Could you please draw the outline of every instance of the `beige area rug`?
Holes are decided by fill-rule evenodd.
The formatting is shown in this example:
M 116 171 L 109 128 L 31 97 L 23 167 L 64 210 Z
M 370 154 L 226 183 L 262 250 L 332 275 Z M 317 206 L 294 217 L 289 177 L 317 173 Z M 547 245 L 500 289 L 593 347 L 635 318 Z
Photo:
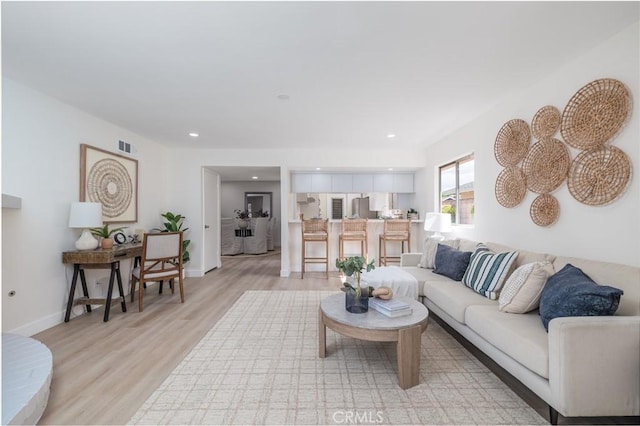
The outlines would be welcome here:
M 547 424 L 547 422 L 438 325 L 432 320 L 423 335 L 420 384 L 405 391 L 397 386 L 395 344 L 358 341 L 327 330 L 327 358 L 318 359 L 318 308 L 320 300 L 333 293 L 324 291 L 247 291 L 196 346 L 130 420 L 130 424 L 448 424 Z

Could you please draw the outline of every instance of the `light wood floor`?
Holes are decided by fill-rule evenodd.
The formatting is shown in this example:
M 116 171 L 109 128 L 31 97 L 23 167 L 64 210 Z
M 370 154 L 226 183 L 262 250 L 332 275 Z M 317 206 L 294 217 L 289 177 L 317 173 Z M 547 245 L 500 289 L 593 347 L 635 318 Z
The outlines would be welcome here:
M 108 323 L 102 322 L 102 308 L 83 315 L 33 336 L 47 345 L 53 353 L 53 378 L 48 406 L 39 424 L 125 424 L 143 403 L 245 290 L 337 290 L 340 285 L 337 273 L 333 273 L 328 280 L 323 273 L 306 273 L 303 281 L 297 273 L 286 279 L 279 277 L 280 259 L 278 255 L 265 256 L 233 258 L 225 257 L 221 268 L 210 272 L 201 278 L 188 278 L 185 282 L 185 303 L 180 305 L 178 292 L 174 295 L 165 287 L 164 294 L 158 296 L 157 285 L 151 285 L 146 291 L 144 312 L 138 313 L 137 298 L 133 305 L 127 301 L 128 313 L 122 313 L 119 304 L 113 305 Z M 547 407 L 543 402 L 515 380 L 503 372 L 489 360 L 487 364 L 525 400 L 547 419 Z M 626 419 L 591 419 L 583 423 L 626 423 Z M 559 422 L 567 424 L 567 419 L 560 418 Z

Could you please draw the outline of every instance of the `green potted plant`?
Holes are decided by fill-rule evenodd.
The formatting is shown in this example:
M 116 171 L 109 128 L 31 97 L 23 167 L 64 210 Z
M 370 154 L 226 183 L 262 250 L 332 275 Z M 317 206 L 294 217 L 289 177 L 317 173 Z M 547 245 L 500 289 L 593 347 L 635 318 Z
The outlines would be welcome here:
M 185 217 L 179 214 L 175 214 L 171 212 L 168 212 L 160 215 L 167 221 L 163 223 L 164 228 L 155 228 L 154 231 L 167 232 L 174 232 L 181 231 L 185 232 L 190 228 L 182 228 Z M 190 259 L 190 254 L 187 249 L 190 244 L 190 240 L 187 239 L 183 239 L 183 264 L 188 262 Z
M 104 249 L 112 249 L 114 241 L 111 237 L 113 234 L 126 228 L 123 227 L 117 228 L 109 230 L 107 223 L 103 227 L 91 228 L 90 231 L 94 236 L 102 238 L 101 243 L 101 247 Z
M 407 218 L 410 219 L 416 220 L 419 219 L 419 215 L 418 211 L 413 208 L 409 208 L 407 212 Z
M 250 219 L 249 211 L 245 210 L 241 210 L 237 209 L 233 211 L 236 213 L 236 219 L 238 219 L 238 227 L 241 229 L 245 229 L 248 227 L 249 223 L 248 219 Z
M 375 259 L 368 263 L 364 257 L 360 256 L 354 256 L 341 260 L 336 258 L 336 268 L 343 273 L 347 278 L 352 277 L 355 279 L 355 283 L 345 280 L 343 290 L 346 294 L 345 299 L 345 306 L 347 310 L 352 313 L 364 313 L 368 311 L 369 288 L 363 289 L 360 284 L 361 275 L 364 271 L 368 272 L 375 269 Z

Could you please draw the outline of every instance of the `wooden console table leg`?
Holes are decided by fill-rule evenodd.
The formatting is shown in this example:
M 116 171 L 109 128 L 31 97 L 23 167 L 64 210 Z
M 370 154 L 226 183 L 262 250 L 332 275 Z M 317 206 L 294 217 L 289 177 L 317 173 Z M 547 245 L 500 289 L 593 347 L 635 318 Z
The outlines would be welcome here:
M 118 282 L 118 287 L 121 299 L 121 304 L 122 312 L 127 312 L 126 304 L 125 299 L 122 280 L 119 266 L 116 274 L 117 284 Z
M 422 331 L 420 325 L 399 330 L 397 346 L 398 372 L 399 386 L 404 390 L 419 384 L 419 375 L 421 348 L 421 337 Z
M 80 268 L 79 272 L 83 291 L 83 295 L 88 299 L 89 299 L 89 295 L 84 269 Z M 88 312 L 92 312 L 91 304 L 90 303 L 86 305 L 85 306 Z
M 108 289 L 107 296 L 105 302 L 104 322 L 107 322 L 109 318 L 110 308 L 112 298 L 113 288 L 114 283 L 116 274 L 118 267 L 119 262 L 113 262 L 111 265 L 111 270 Z
M 319 357 L 324 359 L 326 355 L 326 326 L 323 321 L 323 315 L 321 309 L 319 309 L 318 327 L 318 333 L 319 341 L 318 339 Z
M 79 265 L 75 263 L 74 268 L 73 276 L 69 293 L 67 306 L 64 321 L 69 323 L 71 310 L 72 309 L 77 281 L 79 270 Z

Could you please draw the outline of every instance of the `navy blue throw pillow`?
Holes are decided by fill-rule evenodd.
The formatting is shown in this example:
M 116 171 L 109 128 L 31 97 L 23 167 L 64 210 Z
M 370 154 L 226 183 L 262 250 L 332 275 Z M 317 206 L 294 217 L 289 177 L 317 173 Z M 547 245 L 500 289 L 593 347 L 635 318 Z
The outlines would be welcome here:
M 614 314 L 618 307 L 623 291 L 613 287 L 597 284 L 586 275 L 582 270 L 568 264 L 548 279 L 541 295 L 539 311 L 544 327 L 548 330 L 548 325 L 551 320 L 558 317 L 581 316 L 609 316 Z
M 442 275 L 446 276 L 456 281 L 461 281 L 468 266 L 472 252 L 463 252 L 446 245 L 438 244 L 433 272 Z

